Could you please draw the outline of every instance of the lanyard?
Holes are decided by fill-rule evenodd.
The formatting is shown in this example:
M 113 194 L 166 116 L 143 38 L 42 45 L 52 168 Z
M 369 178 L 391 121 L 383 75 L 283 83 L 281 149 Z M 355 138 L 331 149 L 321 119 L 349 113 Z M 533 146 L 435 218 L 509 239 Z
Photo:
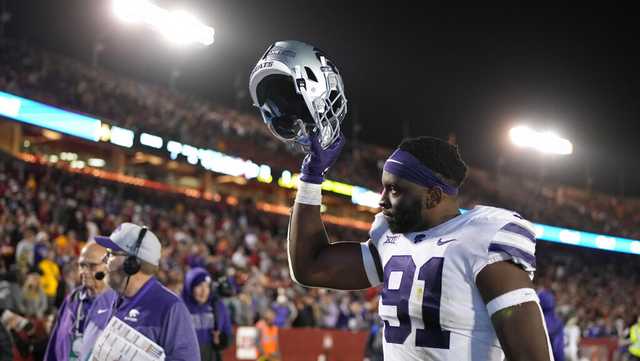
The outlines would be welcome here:
M 85 289 L 77 290 L 75 297 L 78 302 L 78 306 L 76 310 L 76 316 L 74 321 L 73 334 L 75 336 L 81 336 L 80 327 L 80 322 L 84 320 L 85 316 L 83 312 L 84 308 L 84 304 L 88 297 L 88 295 Z

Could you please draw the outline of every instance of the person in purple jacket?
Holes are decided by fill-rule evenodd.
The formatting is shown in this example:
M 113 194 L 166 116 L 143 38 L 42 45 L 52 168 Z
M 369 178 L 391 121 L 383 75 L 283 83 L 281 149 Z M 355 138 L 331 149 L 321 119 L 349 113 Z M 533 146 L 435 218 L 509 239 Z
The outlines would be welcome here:
M 222 361 L 222 350 L 228 346 L 232 335 L 232 327 L 229 313 L 226 306 L 222 301 L 216 287 L 212 287 L 212 281 L 211 276 L 204 268 L 196 267 L 189 270 L 185 276 L 183 288 L 181 296 L 191 314 L 198 339 L 202 361 Z
M 165 361 L 200 361 L 200 354 L 197 339 L 190 313 L 181 298 L 166 288 L 153 276 L 158 268 L 161 255 L 161 244 L 155 234 L 143 227 L 130 223 L 123 223 L 108 237 L 99 236 L 95 238 L 97 242 L 107 248 L 107 283 L 111 288 L 96 299 L 89 312 L 80 353 L 80 360 L 85 361 L 90 358 L 94 345 L 112 317 L 116 317 L 162 347 L 166 356 Z
M 555 298 L 552 292 L 547 289 L 542 289 L 538 294 L 540 301 L 540 306 L 543 312 L 546 326 L 550 341 L 555 361 L 564 361 L 564 322 L 559 318 L 555 312 Z
M 106 289 L 106 285 L 103 279 L 105 275 L 106 265 L 103 261 L 107 249 L 92 241 L 87 243 L 81 251 L 78 261 L 78 269 L 80 277 L 81 285 L 70 292 L 60 307 L 55 324 L 51 332 L 44 359 L 48 361 L 77 360 L 86 322 L 86 316 L 96 297 Z

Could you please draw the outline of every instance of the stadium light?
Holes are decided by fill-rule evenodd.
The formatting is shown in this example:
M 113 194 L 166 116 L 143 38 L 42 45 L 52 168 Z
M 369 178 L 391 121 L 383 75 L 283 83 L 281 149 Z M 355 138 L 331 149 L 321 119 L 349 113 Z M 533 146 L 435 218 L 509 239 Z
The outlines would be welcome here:
M 140 22 L 148 25 L 171 41 L 180 44 L 197 43 L 207 46 L 213 44 L 215 32 L 213 28 L 202 23 L 191 14 L 184 11 L 169 11 L 154 4 L 147 0 L 113 0 L 113 11 L 117 17 L 127 22 Z
M 532 148 L 542 153 L 564 155 L 568 155 L 573 153 L 573 145 L 569 140 L 562 138 L 550 131 L 544 132 L 535 131 L 526 126 L 518 126 L 511 129 L 509 133 L 512 143 L 520 147 Z

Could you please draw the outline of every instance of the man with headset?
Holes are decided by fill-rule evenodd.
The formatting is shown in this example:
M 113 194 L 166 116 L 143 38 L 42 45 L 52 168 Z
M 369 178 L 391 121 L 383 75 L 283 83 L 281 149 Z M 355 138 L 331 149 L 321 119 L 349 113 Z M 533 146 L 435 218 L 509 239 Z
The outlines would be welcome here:
M 123 223 L 108 237 L 99 236 L 94 238 L 97 243 L 107 248 L 107 275 L 106 280 L 111 289 L 97 298 L 89 312 L 88 321 L 83 338 L 80 360 L 84 361 L 88 359 L 99 336 L 108 324 L 112 317 L 116 317 L 163 348 L 167 361 L 177 360 L 192 361 L 199 361 L 199 348 L 195 331 L 190 314 L 181 298 L 163 286 L 153 275 L 157 271 L 161 254 L 161 245 L 157 237 L 146 228 L 130 223 Z
M 82 248 L 78 262 L 78 269 L 80 277 L 81 285 L 69 293 L 60 308 L 55 325 L 51 333 L 45 357 L 46 361 L 59 361 L 67 360 L 72 361 L 77 360 L 85 326 L 87 314 L 96 297 L 105 291 L 106 285 L 103 279 L 106 274 L 106 266 L 103 261 L 106 252 L 105 248 L 91 240 Z

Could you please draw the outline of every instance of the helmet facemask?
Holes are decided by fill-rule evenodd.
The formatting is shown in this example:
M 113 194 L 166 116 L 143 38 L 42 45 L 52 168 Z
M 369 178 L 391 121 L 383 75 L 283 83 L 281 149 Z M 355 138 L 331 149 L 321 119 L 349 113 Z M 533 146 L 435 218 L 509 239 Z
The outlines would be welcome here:
M 340 84 L 335 77 L 336 74 L 332 73 L 327 76 L 328 90 L 312 101 L 315 117 L 320 133 L 320 145 L 325 149 L 332 144 L 339 137 L 341 121 L 346 116 L 347 110 L 347 101 L 344 95 L 343 89 L 341 89 Z

